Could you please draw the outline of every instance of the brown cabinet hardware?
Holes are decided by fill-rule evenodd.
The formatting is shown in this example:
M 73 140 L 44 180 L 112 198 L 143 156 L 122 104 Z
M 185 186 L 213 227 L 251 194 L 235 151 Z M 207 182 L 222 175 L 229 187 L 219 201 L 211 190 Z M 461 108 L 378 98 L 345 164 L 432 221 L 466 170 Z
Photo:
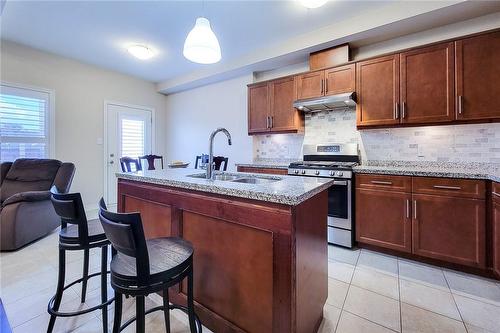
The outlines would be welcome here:
M 458 186 L 452 186 L 438 185 L 434 185 L 433 187 L 438 189 L 453 190 L 461 190 L 462 188 Z
M 395 119 L 399 119 L 400 115 L 399 108 L 399 103 L 396 102 L 395 105 Z
M 414 219 L 417 220 L 417 200 L 414 200 L 414 208 L 413 206 L 414 212 Z
M 328 92 L 328 78 L 325 78 L 325 94 L 329 93 Z
M 409 219 L 410 219 L 410 201 L 408 198 L 406 201 L 406 218 Z
M 463 112 L 463 97 L 464 96 L 460 95 L 458 97 L 458 113 L 461 115 Z
M 382 181 L 372 180 L 371 182 L 372 184 L 385 185 L 392 185 L 393 183 L 389 181 Z
M 402 118 L 405 119 L 406 117 L 406 102 L 402 102 Z

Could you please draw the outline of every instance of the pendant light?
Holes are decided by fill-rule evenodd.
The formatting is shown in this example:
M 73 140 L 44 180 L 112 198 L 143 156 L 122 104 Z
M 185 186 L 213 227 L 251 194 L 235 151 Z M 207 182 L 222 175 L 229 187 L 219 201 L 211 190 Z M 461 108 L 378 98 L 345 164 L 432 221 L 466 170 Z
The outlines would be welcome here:
M 326 4 L 327 0 L 300 0 L 301 4 L 307 8 L 314 9 L 314 8 L 318 8 Z
M 219 43 L 216 36 L 210 26 L 209 20 L 204 17 L 197 17 L 194 28 L 189 33 L 185 41 L 183 52 L 184 57 L 193 62 L 203 64 L 210 64 L 217 63 L 221 58 L 221 51 Z

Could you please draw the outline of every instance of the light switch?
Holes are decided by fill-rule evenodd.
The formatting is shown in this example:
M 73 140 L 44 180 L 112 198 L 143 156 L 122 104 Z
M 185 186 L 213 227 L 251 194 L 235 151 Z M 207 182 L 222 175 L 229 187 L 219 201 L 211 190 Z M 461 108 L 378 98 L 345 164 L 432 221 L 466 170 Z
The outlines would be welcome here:
M 101 138 L 97 138 L 97 143 L 96 141 L 97 145 L 102 145 L 103 143 L 103 139 Z

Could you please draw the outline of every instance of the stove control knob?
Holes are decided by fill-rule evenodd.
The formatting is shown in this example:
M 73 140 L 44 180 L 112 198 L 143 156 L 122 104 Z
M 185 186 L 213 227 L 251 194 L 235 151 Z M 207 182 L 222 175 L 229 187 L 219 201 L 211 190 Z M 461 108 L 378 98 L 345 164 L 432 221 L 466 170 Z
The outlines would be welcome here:
M 329 175 L 330 173 L 330 176 L 335 176 L 335 171 L 330 171 Z
M 321 173 L 319 171 L 315 171 L 315 174 L 318 175 Z
M 307 171 L 303 170 L 301 172 L 303 175 L 307 173 L 305 172 Z
M 294 174 L 298 174 L 299 172 L 299 170 L 294 170 Z
M 343 172 L 339 172 L 341 171 L 337 172 L 337 174 L 340 178 L 341 177 L 343 176 Z

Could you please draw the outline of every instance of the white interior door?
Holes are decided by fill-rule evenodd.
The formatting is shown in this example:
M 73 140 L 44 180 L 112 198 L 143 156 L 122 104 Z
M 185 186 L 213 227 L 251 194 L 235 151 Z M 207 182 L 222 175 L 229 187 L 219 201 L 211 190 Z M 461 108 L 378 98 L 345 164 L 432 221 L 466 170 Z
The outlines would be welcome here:
M 105 161 L 107 170 L 107 178 L 105 194 L 106 202 L 110 205 L 117 205 L 117 181 L 115 173 L 121 171 L 120 162 L 120 157 L 127 156 L 133 158 L 152 153 L 152 118 L 153 120 L 152 110 L 116 104 L 107 103 L 106 108 L 107 126 L 106 157 Z

